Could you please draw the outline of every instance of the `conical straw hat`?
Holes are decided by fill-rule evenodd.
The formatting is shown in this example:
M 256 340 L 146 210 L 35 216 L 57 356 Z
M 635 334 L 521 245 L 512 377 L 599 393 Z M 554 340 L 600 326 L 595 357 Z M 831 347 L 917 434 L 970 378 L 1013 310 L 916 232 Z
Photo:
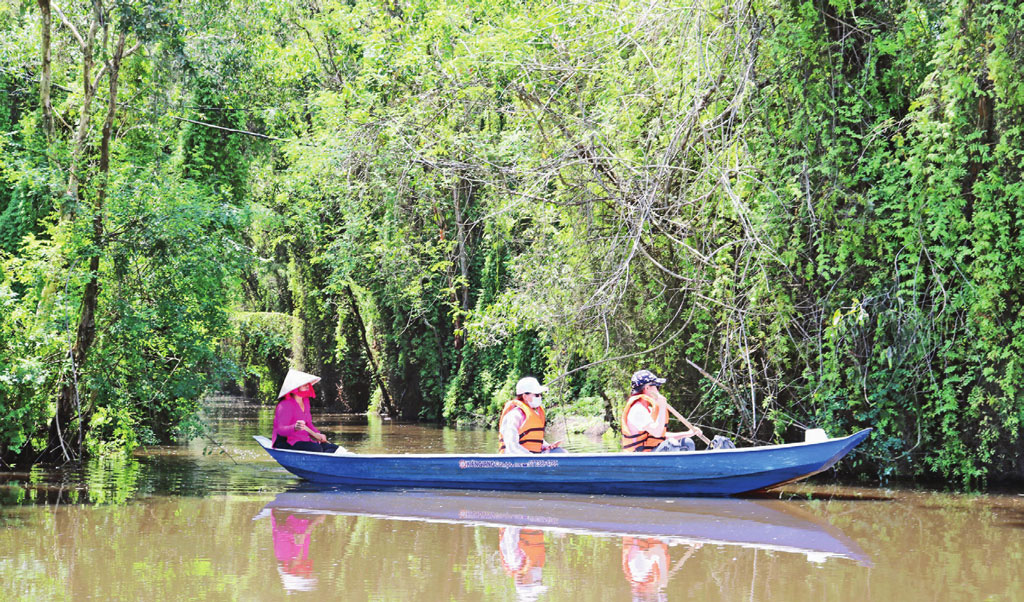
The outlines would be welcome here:
M 315 589 L 317 584 L 317 578 L 311 575 L 307 576 L 289 573 L 286 569 L 279 565 L 278 570 L 284 589 L 290 591 L 311 591 Z
M 293 369 L 289 369 L 278 396 L 279 399 L 283 397 L 288 393 L 306 384 L 315 384 L 321 380 L 320 377 L 309 374 Z

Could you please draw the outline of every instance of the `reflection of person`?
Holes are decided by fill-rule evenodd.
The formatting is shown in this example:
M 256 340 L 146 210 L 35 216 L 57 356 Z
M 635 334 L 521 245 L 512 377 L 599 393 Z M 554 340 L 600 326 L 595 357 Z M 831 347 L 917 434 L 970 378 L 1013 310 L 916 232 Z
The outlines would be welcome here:
M 291 591 L 312 591 L 317 583 L 309 554 L 310 530 L 325 519 L 323 515 L 318 515 L 312 519 L 307 516 L 284 512 L 276 509 L 271 512 L 274 551 L 278 564 L 278 571 L 285 589 Z
M 339 447 L 327 442 L 326 437 L 313 425 L 309 400 L 315 397 L 313 385 L 320 381 L 319 377 L 295 370 L 289 369 L 279 394 L 279 402 L 275 410 L 272 438 L 274 448 L 330 453 L 335 452 Z
M 522 455 L 532 453 L 566 453 L 560 446 L 561 441 L 550 444 L 544 440 L 546 422 L 545 411 L 542 404 L 543 395 L 549 388 L 541 385 L 535 377 L 526 377 L 519 380 L 516 386 L 516 396 L 506 403 L 499 421 L 500 453 Z
M 654 601 L 660 602 L 668 599 L 664 592 L 670 577 L 681 568 L 684 563 L 703 545 L 699 543 L 692 544 L 682 558 L 669 570 L 669 562 L 668 545 L 660 538 L 643 538 L 624 536 L 622 542 L 622 569 L 630 584 L 633 600 Z
M 623 412 L 621 429 L 623 450 L 633 452 L 692 451 L 696 448 L 690 437 L 701 435 L 700 429 L 689 430 L 681 432 L 667 432 L 668 414 L 667 401 L 657 388 L 667 381 L 658 377 L 648 370 L 641 370 L 633 374 L 631 381 L 632 393 L 627 402 Z
M 518 527 L 499 528 L 499 549 L 503 566 L 508 575 L 512 576 L 519 601 L 535 600 L 547 589 L 542 583 L 542 570 L 545 563 L 545 548 L 543 531 L 532 529 L 522 529 Z
M 655 538 L 636 538 L 627 536 L 622 539 L 622 567 L 625 575 L 630 584 L 634 599 L 649 599 L 656 600 L 662 597 L 662 590 L 667 585 L 668 569 L 668 546 L 662 540 Z

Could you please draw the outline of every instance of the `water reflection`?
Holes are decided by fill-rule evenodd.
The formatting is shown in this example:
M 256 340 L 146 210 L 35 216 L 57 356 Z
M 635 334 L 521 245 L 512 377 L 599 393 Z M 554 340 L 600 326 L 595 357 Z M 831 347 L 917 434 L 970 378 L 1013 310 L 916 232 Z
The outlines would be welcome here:
M 644 538 L 625 536 L 622 540 L 622 570 L 629 584 L 633 600 L 645 602 L 660 602 L 669 600 L 665 591 L 671 577 L 680 570 L 693 554 L 704 545 L 699 542 L 689 542 L 685 544 L 685 551 L 670 569 L 669 562 L 669 543 L 661 538 Z
M 543 584 L 543 572 L 546 556 L 544 532 L 538 529 L 525 529 L 517 527 L 499 528 L 499 548 L 502 565 L 508 575 L 512 577 L 518 600 L 525 602 L 538 599 L 547 589 Z
M 34 470 L 0 475 L 0 600 L 176 600 L 184 597 L 213 600 L 513 600 L 534 597 L 545 600 L 793 600 L 1014 600 L 1023 592 L 1024 497 L 1017 495 L 951 495 L 932 492 L 803 484 L 786 488 L 785 499 L 701 500 L 461 492 L 390 491 L 334 491 L 303 488 L 250 440 L 253 434 L 268 433 L 272 409 L 226 406 L 210 412 L 221 448 L 200 440 L 188 446 L 148 448 L 134 458 L 102 460 L 77 471 Z M 410 451 L 458 453 L 493 449 L 494 433 L 328 417 L 321 421 L 341 443 L 361 453 Z
M 314 568 L 317 558 L 309 553 L 311 539 L 316 540 L 316 527 L 327 517 L 352 517 L 363 527 L 384 528 L 389 521 L 414 522 L 494 528 L 495 547 L 502 572 L 514 588 L 518 600 L 536 600 L 549 589 L 544 573 L 547 560 L 546 538 L 580 535 L 621 542 L 621 570 L 634 600 L 666 600 L 669 581 L 704 545 L 800 554 L 814 565 L 835 558 L 852 559 L 867 567 L 870 561 L 859 545 L 826 521 L 802 511 L 796 502 L 725 499 L 660 499 L 605 496 L 558 495 L 539 497 L 533 494 L 431 490 L 385 490 L 323 489 L 306 484 L 278 495 L 261 509 L 255 519 L 270 518 L 270 535 L 283 588 L 293 591 L 315 589 L 320 578 Z M 399 550 L 407 547 L 405 542 L 391 541 Z M 422 529 L 411 527 L 400 531 L 415 533 Z M 470 562 L 453 556 L 451 562 Z
M 773 500 L 683 498 L 669 499 L 555 494 L 539 497 L 535 494 L 500 492 L 471 492 L 451 490 L 376 490 L 325 488 L 305 484 L 277 495 L 266 507 L 318 514 L 336 514 L 431 522 L 456 522 L 466 524 L 617 536 L 669 538 L 676 542 L 709 543 L 805 554 L 811 560 L 816 562 L 842 556 L 867 565 L 871 562 L 859 545 L 834 526 L 804 511 L 795 503 Z
M 270 517 L 272 529 L 274 554 L 277 561 L 277 567 L 284 589 L 288 591 L 310 591 L 316 588 L 317 580 L 313 571 L 313 565 L 309 550 L 310 545 L 311 531 L 325 519 L 326 515 L 312 515 L 273 510 Z

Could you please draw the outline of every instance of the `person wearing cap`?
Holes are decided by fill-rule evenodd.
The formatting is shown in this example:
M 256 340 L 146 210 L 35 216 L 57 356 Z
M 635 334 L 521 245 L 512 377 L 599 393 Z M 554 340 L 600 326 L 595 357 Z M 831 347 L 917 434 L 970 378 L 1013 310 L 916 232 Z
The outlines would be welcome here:
M 329 453 L 334 453 L 339 447 L 327 442 L 326 438 L 314 425 L 311 417 L 310 400 L 316 396 L 313 385 L 322 380 L 318 377 L 297 370 L 289 369 L 278 396 L 279 401 L 275 410 L 272 438 L 274 448 Z
M 696 448 L 691 438 L 702 433 L 697 429 L 680 432 L 667 432 L 668 414 L 667 401 L 658 390 L 667 381 L 648 370 L 639 370 L 631 378 L 632 392 L 623 411 L 622 424 L 622 446 L 624 451 L 635 452 L 692 451 Z
M 542 404 L 543 394 L 548 391 L 548 387 L 542 386 L 535 377 L 526 377 L 519 380 L 516 386 L 516 396 L 505 404 L 499 422 L 500 446 L 499 453 L 521 455 L 533 453 L 565 453 L 558 442 L 549 445 L 544 439 L 546 421 L 544 408 Z

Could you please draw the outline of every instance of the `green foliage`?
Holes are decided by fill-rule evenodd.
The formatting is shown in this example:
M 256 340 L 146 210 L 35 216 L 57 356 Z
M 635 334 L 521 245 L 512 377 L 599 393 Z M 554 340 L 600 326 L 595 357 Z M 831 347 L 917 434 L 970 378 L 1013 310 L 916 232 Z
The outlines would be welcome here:
M 616 422 L 632 371 L 644 366 L 666 374 L 672 404 L 710 428 L 761 442 L 800 439 L 802 427 L 821 427 L 836 435 L 869 425 L 876 430 L 853 471 L 871 476 L 937 476 L 968 485 L 1020 473 L 1022 395 L 1024 181 L 1022 8 L 997 2 L 876 2 L 868 0 L 678 4 L 449 1 L 399 4 L 329 0 L 312 9 L 262 0 L 243 3 L 116 3 L 119 26 L 147 48 L 123 65 L 124 108 L 117 121 L 105 207 L 99 204 L 100 182 L 88 180 L 80 199 L 63 199 L 72 131 L 65 127 L 50 140 L 40 133 L 34 23 L 4 11 L 0 111 L 0 248 L 4 254 L 0 290 L 0 394 L 5 450 L 36 442 L 70 370 L 68 352 L 92 258 L 99 257 L 98 335 L 80 384 L 96 453 L 167 438 L 190 428 L 199 397 L 214 383 L 238 383 L 250 395 L 270 400 L 289 364 L 322 375 L 326 402 L 355 412 L 375 407 L 398 418 L 491 424 L 523 374 L 551 381 L 553 413 L 580 413 Z M 72 122 L 82 102 L 78 72 L 55 62 L 55 112 Z M 81 59 L 60 36 L 54 50 L 70 66 Z M 87 147 L 81 165 L 91 175 L 97 151 Z M 108 236 L 95 238 L 94 218 L 103 220 Z
M 221 355 L 218 342 L 230 333 L 225 307 L 228 301 L 228 285 L 241 266 L 231 235 L 243 217 L 218 198 L 203 197 L 199 189 L 184 185 L 163 187 L 137 184 L 126 202 L 125 212 L 137 220 L 129 246 L 113 245 L 108 249 L 112 274 L 101 303 L 108 309 L 92 363 L 93 371 L 85 385 L 94 392 L 97 406 L 129 406 L 128 413 L 163 440 L 177 434 L 176 427 L 198 411 L 198 401 L 213 382 L 222 381 L 232 368 Z
M 219 341 L 230 333 L 225 308 L 231 274 L 239 269 L 237 250 L 229 238 L 242 216 L 215 198 L 204 197 L 196 187 L 168 183 L 159 172 L 146 178 L 114 182 L 108 201 L 108 225 L 125 233 L 108 244 L 101 268 L 105 285 L 100 301 L 99 336 L 90 357 L 89 369 L 78 384 L 89 419 L 89 446 L 94 452 L 169 439 L 198 408 L 197 402 L 213 382 L 223 381 L 231 368 L 220 354 Z M 74 259 L 86 243 L 74 227 L 51 226 L 46 240 L 34 240 L 4 264 L 6 300 L 4 319 L 6 357 L 12 362 L 5 367 L 5 404 L 11 404 L 21 416 L 33 419 L 4 423 L 23 428 L 6 436 L 3 444 L 19 450 L 45 417 L 46 400 L 66 375 L 70 340 L 68 327 L 84 282 L 83 261 Z M 61 251 L 70 254 L 69 269 L 60 273 L 61 291 L 48 298 L 53 264 Z M 34 312 L 39 305 L 50 307 L 50 315 Z
M 301 357 L 302 341 L 302 322 L 288 315 L 269 312 L 261 313 L 237 312 L 231 316 L 233 334 L 230 348 L 238 354 L 235 363 L 239 368 L 239 380 L 237 384 L 247 396 L 266 402 L 276 400 L 279 386 L 287 372 L 287 368 L 294 358 Z
M 194 91 L 191 100 L 193 107 L 193 120 L 217 127 L 189 122 L 182 129 L 182 139 L 179 146 L 182 157 L 182 172 L 185 177 L 201 182 L 223 196 L 231 199 L 240 206 L 246 197 L 247 173 L 248 162 L 244 153 L 243 138 L 228 130 L 245 130 L 245 115 L 244 110 L 230 106 L 220 91 L 201 75 L 193 84 Z
M 862 424 L 877 427 L 870 447 L 882 459 L 878 474 L 936 474 L 973 484 L 991 472 L 1006 475 L 1018 469 L 1014 453 L 1022 404 L 1013 376 L 1020 357 L 1016 311 L 1021 273 L 1017 249 L 1020 165 L 1017 153 L 999 142 L 1015 135 L 1012 123 L 1021 103 L 995 86 L 996 74 L 1020 66 L 1019 43 L 1001 33 L 1014 29 L 1021 11 L 991 4 L 956 3 L 948 7 L 909 3 L 894 11 L 862 2 L 849 18 L 860 33 L 847 37 L 825 27 L 831 8 L 808 3 L 792 14 L 782 10 L 777 45 L 768 46 L 774 71 L 764 110 L 764 136 L 773 143 L 758 148 L 759 163 L 770 173 L 792 174 L 793 209 L 780 242 L 793 251 L 787 265 L 818 311 L 808 313 L 803 328 L 811 333 L 831 315 L 822 339 L 799 341 L 790 360 L 818 368 L 805 371 L 809 401 L 814 422 L 836 433 Z M 774 193 L 766 190 L 766 203 L 775 203 Z M 858 320 L 847 319 L 853 307 Z

